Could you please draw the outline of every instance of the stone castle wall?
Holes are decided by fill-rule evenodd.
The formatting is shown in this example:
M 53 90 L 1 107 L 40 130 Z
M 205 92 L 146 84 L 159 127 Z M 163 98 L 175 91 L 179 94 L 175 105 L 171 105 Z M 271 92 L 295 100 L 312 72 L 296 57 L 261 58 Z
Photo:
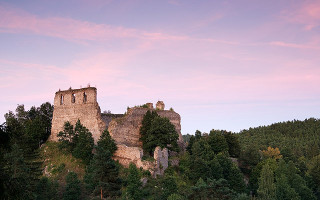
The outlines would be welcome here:
M 54 141 L 58 141 L 57 134 L 63 130 L 64 124 L 68 120 L 73 126 L 77 122 L 78 118 L 82 124 L 92 133 L 95 143 L 99 139 L 101 134 L 107 125 L 101 119 L 101 111 L 99 106 L 97 102 L 97 93 L 96 88 L 92 87 L 80 89 L 72 89 L 61 91 L 56 92 L 54 100 L 54 109 L 52 123 L 51 135 L 49 139 Z
M 181 125 L 180 123 L 181 119 L 179 114 L 173 111 L 165 110 L 155 110 L 147 108 L 135 107 L 129 109 L 124 117 L 114 119 L 109 123 L 108 130 L 113 139 L 119 144 L 125 144 L 126 146 L 133 147 L 133 146 L 138 147 L 142 147 L 141 141 L 139 140 L 140 136 L 140 128 L 142 125 L 142 121 L 145 114 L 148 110 L 152 110 L 158 112 L 159 116 L 168 118 L 173 125 L 175 126 L 176 130 L 179 135 L 179 141 L 183 140 L 181 133 Z
M 175 127 L 176 130 L 179 135 L 179 143 L 183 143 L 183 139 L 181 133 L 181 127 L 180 123 L 181 119 L 179 114 L 170 110 L 164 110 L 164 105 L 161 101 L 161 109 L 154 109 L 151 103 L 149 103 L 148 108 L 137 107 L 129 108 L 125 115 L 117 114 L 102 114 L 99 106 L 97 102 L 97 93 L 96 88 L 92 87 L 80 89 L 72 89 L 56 92 L 54 100 L 54 109 L 52 123 L 51 135 L 49 139 L 53 141 L 58 141 L 57 134 L 64 129 L 64 124 L 67 120 L 74 126 L 78 119 L 92 133 L 95 143 L 97 142 L 105 128 L 107 128 L 111 136 L 116 142 L 118 149 L 115 153 L 114 158 L 119 161 L 122 165 L 127 166 L 132 162 L 139 168 L 141 167 L 146 170 L 150 170 L 153 175 L 162 174 L 168 165 L 168 150 L 166 149 L 161 150 L 160 147 L 157 147 L 154 154 L 154 162 L 146 161 L 142 160 L 143 155 L 142 144 L 140 140 L 140 129 L 144 115 L 149 110 L 155 111 L 162 117 L 167 117 Z

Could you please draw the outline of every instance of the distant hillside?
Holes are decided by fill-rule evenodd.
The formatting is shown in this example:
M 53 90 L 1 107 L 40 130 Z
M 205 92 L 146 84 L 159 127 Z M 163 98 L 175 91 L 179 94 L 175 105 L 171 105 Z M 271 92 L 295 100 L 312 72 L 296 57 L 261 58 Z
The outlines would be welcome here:
M 246 147 L 254 145 L 261 149 L 265 149 L 269 146 L 279 148 L 283 156 L 299 158 L 299 157 L 304 156 L 308 158 L 312 158 L 320 153 L 320 119 L 310 118 L 303 121 L 296 120 L 284 122 L 277 123 L 267 126 L 262 126 L 255 128 L 249 128 L 248 130 L 244 130 L 239 133 L 239 140 L 242 147 Z

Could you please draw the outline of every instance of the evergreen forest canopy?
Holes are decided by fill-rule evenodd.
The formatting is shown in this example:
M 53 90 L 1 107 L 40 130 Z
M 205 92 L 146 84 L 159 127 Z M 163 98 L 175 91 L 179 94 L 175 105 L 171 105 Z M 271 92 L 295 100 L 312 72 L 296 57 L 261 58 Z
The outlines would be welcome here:
M 58 134 L 59 142 L 51 142 L 47 141 L 51 131 L 51 125 L 53 106 L 49 103 L 45 103 L 38 107 L 32 107 L 26 111 L 23 105 L 18 105 L 15 113 L 11 111 L 5 115 L 6 122 L 0 126 L 0 199 L 102 199 L 157 199 L 161 200 L 198 199 L 288 199 L 315 200 L 320 198 L 320 120 L 312 118 L 301 121 L 295 120 L 244 130 L 239 133 L 234 133 L 223 130 L 211 130 L 209 134 L 196 131 L 195 135 L 183 135 L 186 142 L 186 149 L 169 158 L 171 162 L 180 164 L 170 164 L 164 175 L 156 178 L 150 176 L 150 172 L 138 169 L 133 163 L 126 169 L 111 157 L 118 148 L 106 129 L 95 146 L 89 130 L 78 121 L 75 125 L 66 122 L 63 130 Z M 144 153 L 151 157 L 155 146 L 167 147 L 170 151 L 179 151 L 177 143 L 178 135 L 168 119 L 159 117 L 156 112 L 147 112 L 144 118 L 140 130 Z

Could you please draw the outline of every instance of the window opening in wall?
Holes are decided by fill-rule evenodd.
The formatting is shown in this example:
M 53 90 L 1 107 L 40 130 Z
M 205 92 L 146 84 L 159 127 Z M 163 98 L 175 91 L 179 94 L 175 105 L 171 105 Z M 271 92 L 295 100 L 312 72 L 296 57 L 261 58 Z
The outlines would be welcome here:
M 75 94 L 73 93 L 72 95 L 71 102 L 74 103 L 75 103 Z
M 83 102 L 86 103 L 87 101 L 87 96 L 85 92 L 83 94 Z
M 60 100 L 60 105 L 63 105 L 64 97 L 61 93 Z

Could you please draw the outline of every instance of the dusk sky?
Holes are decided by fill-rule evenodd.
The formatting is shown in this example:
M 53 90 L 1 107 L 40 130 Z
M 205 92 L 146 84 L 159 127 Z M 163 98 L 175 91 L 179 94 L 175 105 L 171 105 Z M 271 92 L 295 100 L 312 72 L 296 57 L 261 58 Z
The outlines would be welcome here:
M 182 134 L 194 134 L 196 129 L 207 133 L 212 129 L 222 129 L 236 132 L 247 128 L 295 119 L 303 120 L 311 117 L 320 118 L 320 1 L 272 0 L 199 0 L 195 1 L 179 0 L 144 1 L 136 0 L 125 1 L 119 0 L 71 0 L 67 1 L 37 0 L 0 0 L 0 85 L 1 89 L 0 108 L 0 123 L 5 122 L 4 115 L 10 110 L 14 111 L 18 104 L 24 104 L 27 109 L 34 105 L 38 106 L 47 101 L 53 103 L 54 95 L 59 89 L 66 90 L 70 87 L 75 88 L 85 87 L 89 84 L 96 87 L 98 91 L 98 102 L 102 111 L 110 110 L 114 113 L 124 113 L 126 108 L 150 102 L 164 101 L 167 109 L 171 107 L 182 116 Z

